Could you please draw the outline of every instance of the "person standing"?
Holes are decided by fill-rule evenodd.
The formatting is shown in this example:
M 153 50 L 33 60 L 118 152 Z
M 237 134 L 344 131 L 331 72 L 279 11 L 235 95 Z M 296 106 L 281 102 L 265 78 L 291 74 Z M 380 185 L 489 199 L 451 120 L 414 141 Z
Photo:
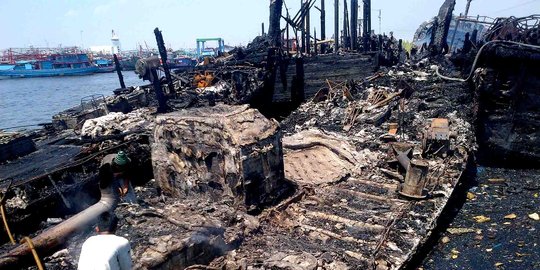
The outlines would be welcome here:
M 88 238 L 83 244 L 78 264 L 78 270 L 129 270 L 132 268 L 131 249 L 129 241 L 123 237 L 115 235 L 118 221 L 115 215 L 108 212 L 101 214 L 96 229 L 97 235 Z

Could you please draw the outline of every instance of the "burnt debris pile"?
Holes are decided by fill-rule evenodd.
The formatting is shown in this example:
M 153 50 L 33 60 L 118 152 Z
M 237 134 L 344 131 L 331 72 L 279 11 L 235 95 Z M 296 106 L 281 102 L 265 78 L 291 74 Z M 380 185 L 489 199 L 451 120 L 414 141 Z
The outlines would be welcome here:
M 476 103 L 478 107 L 476 111 L 477 134 L 480 148 L 480 159 L 482 163 L 506 167 L 533 167 L 538 166 L 538 128 L 538 114 L 536 109 L 539 101 L 537 91 L 539 79 L 538 62 L 540 51 L 540 17 L 536 15 L 519 18 L 512 17 L 497 19 L 484 35 L 484 39 L 479 40 L 475 37 L 467 41 L 461 51 L 450 58 L 468 76 L 465 80 L 471 83 L 476 95 Z
M 402 66 L 349 82 L 328 81 L 312 99 L 303 104 L 281 123 L 285 133 L 283 140 L 285 176 L 299 186 L 299 191 L 277 211 L 272 211 L 261 223 L 261 234 L 250 235 L 236 251 L 211 263 L 215 267 L 241 267 L 245 265 L 258 265 L 264 268 L 291 269 L 302 260 L 306 269 L 320 267 L 324 269 L 371 268 L 389 269 L 403 265 L 435 227 L 437 217 L 443 209 L 465 166 L 468 154 L 475 146 L 471 121 L 473 96 L 466 84 L 441 81 L 431 69 Z
M 539 94 L 537 90 L 540 84 L 538 61 L 540 54 L 540 16 L 531 16 L 523 18 L 499 19 L 487 34 L 489 40 L 479 58 L 479 64 L 473 80 L 478 97 L 480 106 L 478 110 L 479 131 L 478 136 L 483 151 L 492 161 L 509 166 L 538 166 L 538 155 L 539 137 L 537 120 L 540 116 L 537 109 L 540 101 Z M 500 39 L 506 40 L 506 42 L 493 41 Z

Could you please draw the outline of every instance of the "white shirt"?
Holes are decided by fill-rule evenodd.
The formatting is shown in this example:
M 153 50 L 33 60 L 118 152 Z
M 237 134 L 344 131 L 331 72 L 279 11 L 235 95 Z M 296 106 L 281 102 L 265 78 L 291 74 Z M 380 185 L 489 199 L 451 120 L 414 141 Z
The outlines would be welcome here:
M 129 241 L 125 238 L 111 234 L 101 234 L 88 238 L 83 244 L 78 264 L 78 270 L 126 270 L 131 269 L 132 265 Z

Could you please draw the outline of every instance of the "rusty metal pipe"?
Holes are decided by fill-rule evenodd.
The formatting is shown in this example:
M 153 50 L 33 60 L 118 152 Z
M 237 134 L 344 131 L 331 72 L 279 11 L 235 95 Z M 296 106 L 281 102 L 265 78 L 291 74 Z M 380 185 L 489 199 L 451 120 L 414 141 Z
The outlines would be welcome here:
M 49 229 L 32 239 L 32 243 L 40 254 L 50 254 L 52 250 L 64 244 L 71 236 L 84 230 L 95 223 L 98 217 L 103 213 L 109 211 L 113 211 L 117 206 L 119 199 L 119 192 L 116 185 L 112 184 L 107 187 L 101 189 L 101 197 L 100 201 L 61 223 Z M 0 269 L 13 269 L 25 261 L 31 259 L 32 250 L 25 243 L 13 249 L 0 257 Z
M 404 196 L 415 199 L 421 199 L 426 197 L 423 193 L 426 183 L 429 165 L 428 162 L 421 160 L 413 160 L 409 162 L 409 167 L 408 167 L 404 182 L 399 193 Z

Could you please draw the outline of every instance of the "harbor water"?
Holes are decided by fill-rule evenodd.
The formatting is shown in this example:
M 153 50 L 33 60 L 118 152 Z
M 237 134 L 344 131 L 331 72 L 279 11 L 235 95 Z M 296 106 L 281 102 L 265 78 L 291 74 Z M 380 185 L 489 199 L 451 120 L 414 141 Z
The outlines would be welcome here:
M 53 115 L 80 104 L 81 99 L 90 95 L 98 94 L 106 96 L 113 95 L 113 90 L 120 87 L 117 75 L 114 71 L 114 73 L 101 73 L 85 76 L 61 77 L 28 78 L 20 79 L 8 79 L 0 80 L 0 130 L 12 131 L 20 129 L 31 129 L 39 128 L 38 124 L 43 123 L 51 123 Z M 132 71 L 127 71 L 123 73 L 125 86 L 136 86 L 146 84 L 149 82 L 144 82 Z

